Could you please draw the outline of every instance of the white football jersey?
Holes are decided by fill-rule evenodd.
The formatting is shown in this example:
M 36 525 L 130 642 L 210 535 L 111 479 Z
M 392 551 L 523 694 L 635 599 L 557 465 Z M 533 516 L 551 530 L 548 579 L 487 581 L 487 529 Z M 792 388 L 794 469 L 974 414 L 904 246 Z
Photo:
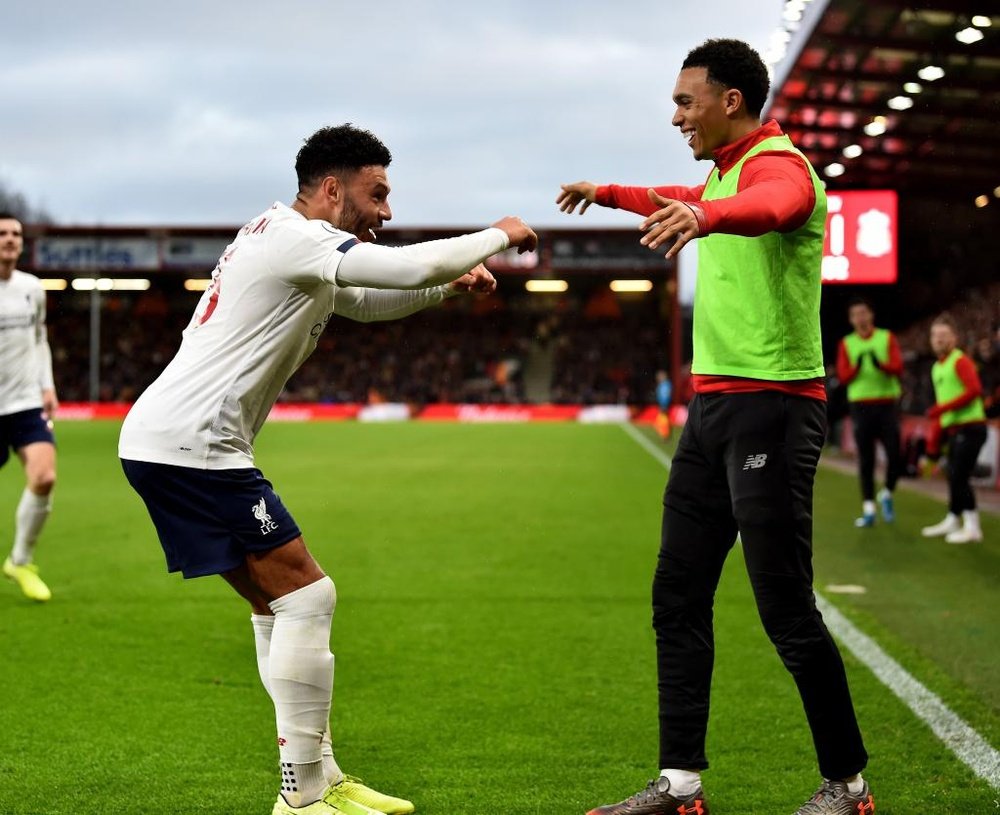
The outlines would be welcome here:
M 223 254 L 186 330 L 176 356 L 134 404 L 123 424 L 118 448 L 121 458 L 205 469 L 228 469 L 253 466 L 253 441 L 288 379 L 313 351 L 334 311 L 338 292 L 350 292 L 335 285 L 337 269 L 347 247 L 357 242 L 353 236 L 319 220 L 309 220 L 283 203 L 277 203 L 243 227 Z
M 46 334 L 46 296 L 38 277 L 15 269 L 8 280 L 0 279 L 0 416 L 25 410 L 42 407 L 41 390 L 54 388 L 50 352 Z

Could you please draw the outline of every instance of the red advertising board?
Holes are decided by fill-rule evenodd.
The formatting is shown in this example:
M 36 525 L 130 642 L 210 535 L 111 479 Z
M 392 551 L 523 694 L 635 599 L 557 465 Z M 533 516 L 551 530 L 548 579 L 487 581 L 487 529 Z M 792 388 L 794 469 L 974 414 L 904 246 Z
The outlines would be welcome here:
M 897 192 L 889 190 L 828 191 L 828 209 L 822 266 L 822 278 L 824 283 L 864 284 L 869 283 L 895 283 L 897 279 Z

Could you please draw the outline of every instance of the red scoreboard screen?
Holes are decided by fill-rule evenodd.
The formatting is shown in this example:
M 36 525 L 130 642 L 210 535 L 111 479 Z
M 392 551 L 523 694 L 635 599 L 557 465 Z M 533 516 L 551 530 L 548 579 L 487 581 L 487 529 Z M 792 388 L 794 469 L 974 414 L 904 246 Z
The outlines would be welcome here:
M 897 192 L 889 190 L 831 191 L 827 193 L 828 207 L 822 266 L 822 279 L 824 283 L 864 284 L 869 283 L 895 283 L 897 279 Z

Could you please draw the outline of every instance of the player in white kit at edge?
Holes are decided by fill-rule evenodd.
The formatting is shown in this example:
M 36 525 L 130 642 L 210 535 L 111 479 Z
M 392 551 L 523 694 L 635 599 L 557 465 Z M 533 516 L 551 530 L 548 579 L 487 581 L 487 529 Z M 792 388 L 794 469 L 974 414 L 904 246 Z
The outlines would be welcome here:
M 14 543 L 10 554 L 3 562 L 3 573 L 18 585 L 26 597 L 41 602 L 49 600 L 52 592 L 41 578 L 34 560 L 35 543 L 49 515 L 56 476 L 56 452 L 51 420 L 58 406 L 46 329 L 46 295 L 38 278 L 15 268 L 23 249 L 23 229 L 20 220 L 4 211 L 0 216 L 0 468 L 8 461 L 10 448 L 15 451 L 24 468 L 26 484 L 16 509 Z
M 347 125 L 321 129 L 306 140 L 297 157 L 298 194 L 290 207 L 278 202 L 245 225 L 224 252 L 186 330 L 176 356 L 131 408 L 122 429 L 118 451 L 128 480 L 147 505 L 171 570 L 192 577 L 219 573 L 251 606 L 260 678 L 275 706 L 282 786 L 272 815 L 372 815 L 373 811 L 398 815 L 414 811 L 411 802 L 379 793 L 340 771 L 332 752 L 329 724 L 334 662 L 329 643 L 336 588 L 310 554 L 292 517 L 254 464 L 252 442 L 289 377 L 315 349 L 318 338 L 334 314 L 362 321 L 398 319 L 460 293 L 494 291 L 497 283 L 481 262 L 511 246 L 527 252 L 537 246 L 537 235 L 518 217 L 505 217 L 487 229 L 458 237 L 391 249 L 369 242 L 383 222 L 391 219 L 387 171 L 392 155 L 373 134 Z

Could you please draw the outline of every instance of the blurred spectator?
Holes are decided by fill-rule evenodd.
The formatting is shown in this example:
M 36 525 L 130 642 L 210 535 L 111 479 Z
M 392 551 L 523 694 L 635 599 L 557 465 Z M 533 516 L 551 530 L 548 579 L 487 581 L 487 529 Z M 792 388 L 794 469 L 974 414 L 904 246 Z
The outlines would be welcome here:
M 613 310 L 604 302 L 603 316 L 586 317 L 583 301 L 567 299 L 556 304 L 525 300 L 487 309 L 477 300 L 449 301 L 440 307 L 410 317 L 405 328 L 396 322 L 364 323 L 333 319 L 319 340 L 317 350 L 288 383 L 280 401 L 335 403 L 381 401 L 421 405 L 435 402 L 520 403 L 525 401 L 523 377 L 527 356 L 534 343 L 554 347 L 550 401 L 564 403 L 651 403 L 655 371 L 665 365 L 668 333 L 652 302 Z M 197 293 L 152 290 L 139 294 L 101 293 L 99 400 L 133 402 L 174 355 L 196 302 Z M 50 319 L 59 329 L 53 332 L 53 357 L 65 401 L 89 401 L 91 293 L 66 291 L 49 295 Z

